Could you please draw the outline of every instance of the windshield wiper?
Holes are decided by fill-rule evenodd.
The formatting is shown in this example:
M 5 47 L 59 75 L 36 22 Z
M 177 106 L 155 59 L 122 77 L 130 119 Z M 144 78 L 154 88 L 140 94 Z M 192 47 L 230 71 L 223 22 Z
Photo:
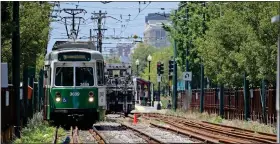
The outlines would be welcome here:
M 93 75 L 85 64 L 86 63 L 83 63 L 85 67 L 90 74 L 91 75 Z
M 64 67 L 62 67 L 66 64 L 64 62 L 62 66 L 56 74 L 56 76 L 59 74 Z

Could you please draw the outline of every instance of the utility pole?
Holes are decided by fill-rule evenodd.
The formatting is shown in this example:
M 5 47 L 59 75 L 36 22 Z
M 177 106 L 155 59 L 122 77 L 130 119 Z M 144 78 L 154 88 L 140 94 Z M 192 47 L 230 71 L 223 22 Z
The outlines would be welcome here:
M 79 30 L 80 20 L 84 18 L 82 17 L 76 17 L 76 15 L 77 15 L 84 12 L 85 13 L 87 12 L 83 9 L 63 9 L 64 12 L 73 16 L 69 17 L 63 17 L 64 20 L 65 18 L 65 25 L 68 38 L 70 38 L 70 36 L 68 32 L 67 25 L 67 19 L 72 19 L 72 24 L 71 35 L 73 39 L 76 39 L 78 35 Z M 79 19 L 78 29 L 76 31 L 75 26 L 75 19 Z
M 92 29 L 90 29 L 90 41 L 92 41 Z
M 277 119 L 277 143 L 279 143 L 280 141 L 280 107 L 279 109 L 280 105 L 280 2 L 279 4 L 278 13 L 279 15 L 273 17 L 271 20 L 272 23 L 277 23 L 278 25 L 278 43 L 277 60 L 277 81 L 276 88 L 277 86 L 276 91 L 276 103 Z
M 173 75 L 174 75 L 173 78 L 173 108 L 175 112 L 177 108 L 177 60 L 176 62 L 177 56 L 177 48 L 176 39 L 174 39 L 174 51 L 173 64 L 174 62 L 173 67 L 174 72 Z M 175 10 L 175 17 L 177 13 L 177 10 Z
M 173 78 L 173 108 L 175 112 L 177 108 L 177 64 L 176 60 L 177 56 L 177 47 L 176 40 L 174 40 L 174 51 L 173 64 L 174 62 L 173 67 L 174 72 L 173 75 L 174 75 Z M 176 15 L 176 10 L 175 13 Z
M 104 13 L 101 12 L 101 10 L 99 10 L 99 13 L 95 13 L 95 12 L 92 14 L 96 15 L 97 15 L 97 16 L 90 18 L 93 19 L 97 19 L 98 28 L 93 30 L 97 30 L 98 31 L 97 36 L 97 48 L 101 54 L 102 52 L 102 30 L 104 31 L 108 29 L 102 29 L 102 19 L 106 18 L 105 14 L 106 15 L 107 13 L 106 12 Z
M 12 62 L 12 76 L 14 90 L 16 98 L 16 105 L 15 103 L 16 111 L 16 118 L 15 133 L 16 137 L 20 138 L 20 97 L 19 87 L 20 85 L 20 45 L 20 41 L 19 14 L 19 1 L 14 1 L 13 4 L 13 21 L 14 29 L 12 35 L 13 36 L 12 41 L 12 55 L 13 53 Z
M 96 20 L 97 18 L 97 23 L 98 27 L 97 29 L 93 29 L 93 30 L 97 30 L 98 31 L 97 36 L 97 48 L 102 54 L 102 43 L 103 45 L 102 40 L 103 36 L 101 35 L 103 35 L 102 32 L 103 31 L 108 30 L 103 28 L 102 27 L 102 20 L 108 17 L 118 21 L 122 22 L 122 21 L 114 17 L 110 16 L 106 16 L 107 12 L 103 13 L 101 12 L 103 11 L 99 10 L 99 13 L 95 13 L 95 12 L 91 14 L 95 15 L 96 16 L 91 18 L 92 20 Z M 114 36 L 115 34 L 115 28 L 114 30 Z
M 203 105 L 204 107 L 204 67 L 202 58 L 200 58 L 201 62 L 201 77 L 200 90 L 201 88 L 200 95 L 200 112 L 202 113 L 204 110 Z M 205 34 L 206 27 L 205 20 L 206 20 L 205 15 L 205 11 L 203 14 L 203 34 Z M 204 9 L 206 7 L 206 3 L 204 2 L 203 1 L 203 5 Z
M 186 98 L 187 102 L 186 100 L 187 105 L 186 109 L 188 108 L 188 104 L 190 104 L 191 99 L 189 99 L 190 95 L 192 95 L 191 91 L 189 90 L 191 89 L 190 84 L 192 82 L 186 81 L 185 82 L 185 87 L 186 95 L 185 93 Z M 189 70 L 189 62 L 188 60 L 189 50 L 191 42 L 190 40 L 189 40 L 186 45 L 186 67 L 185 69 L 187 73 Z M 186 2 L 186 17 L 187 25 L 189 20 L 189 15 L 188 13 L 189 11 L 187 6 L 188 2 Z M 187 26 L 187 30 L 188 32 L 188 28 Z

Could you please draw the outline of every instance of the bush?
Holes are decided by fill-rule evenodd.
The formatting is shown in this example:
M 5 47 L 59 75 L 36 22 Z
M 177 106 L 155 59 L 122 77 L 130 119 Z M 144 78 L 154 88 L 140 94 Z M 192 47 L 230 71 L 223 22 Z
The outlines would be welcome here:
M 26 127 L 22 129 L 21 134 L 21 138 L 14 141 L 14 143 L 52 143 L 54 137 L 55 131 L 56 128 L 49 125 L 48 122 L 44 121 L 43 122 L 43 117 L 42 112 L 37 112 L 39 113 L 35 113 L 32 119 L 29 119 Z M 58 133 L 58 137 L 61 137 L 66 135 L 65 131 L 61 128 L 59 128 Z

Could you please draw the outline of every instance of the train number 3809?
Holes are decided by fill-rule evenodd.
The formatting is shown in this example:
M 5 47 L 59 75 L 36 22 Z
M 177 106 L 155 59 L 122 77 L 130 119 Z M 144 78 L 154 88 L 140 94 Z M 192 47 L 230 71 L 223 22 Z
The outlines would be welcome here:
M 70 92 L 70 96 L 79 96 L 81 94 L 78 92 Z

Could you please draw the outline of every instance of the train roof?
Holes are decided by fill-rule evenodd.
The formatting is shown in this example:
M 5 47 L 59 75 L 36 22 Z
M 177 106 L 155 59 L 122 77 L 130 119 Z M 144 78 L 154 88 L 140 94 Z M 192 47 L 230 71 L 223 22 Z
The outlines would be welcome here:
M 69 41 L 56 41 L 52 49 L 53 51 L 56 50 L 74 49 L 85 49 L 96 50 L 96 48 L 93 41 L 77 41 L 73 42 Z
M 91 58 L 95 60 L 101 60 L 103 61 L 104 59 L 102 54 L 98 51 L 90 49 L 82 48 L 72 49 L 74 48 L 70 49 L 71 48 L 67 49 L 62 49 L 54 50 L 47 54 L 46 53 L 45 60 L 46 61 L 50 61 L 57 60 L 58 58 L 58 54 L 61 53 L 76 52 L 84 52 L 89 53 L 91 54 Z

